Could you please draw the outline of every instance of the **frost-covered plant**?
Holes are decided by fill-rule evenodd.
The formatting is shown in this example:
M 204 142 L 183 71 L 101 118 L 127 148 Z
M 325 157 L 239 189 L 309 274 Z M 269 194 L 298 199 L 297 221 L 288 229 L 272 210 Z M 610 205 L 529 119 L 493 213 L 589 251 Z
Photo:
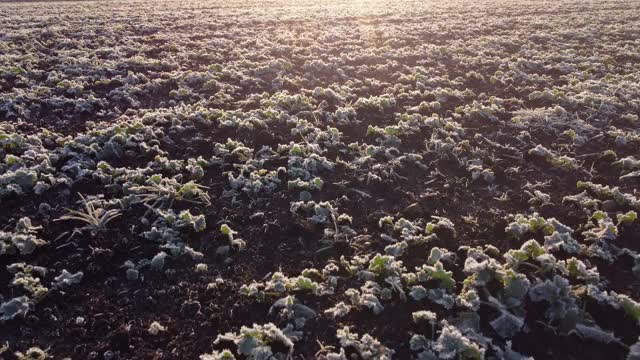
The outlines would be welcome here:
M 0 304 L 0 321 L 4 321 L 11 320 L 19 316 L 24 317 L 32 307 L 32 303 L 27 296 L 19 296 L 21 297 L 16 297 L 9 300 Z
M 615 240 L 618 235 L 618 229 L 616 225 L 606 212 L 600 211 L 596 211 L 591 218 L 598 224 L 589 224 L 591 228 L 583 233 L 583 234 L 587 240 L 594 240 L 608 241 Z
M 360 97 L 353 106 L 356 109 L 362 109 L 371 111 L 384 112 L 393 109 L 396 105 L 396 101 L 393 97 L 386 95 L 375 97 L 373 96 L 368 98 Z
M 179 182 L 174 178 L 165 178 L 159 176 L 150 178 L 147 182 L 147 185 L 137 186 L 130 187 L 131 192 L 137 195 L 140 201 L 152 207 L 162 206 L 171 207 L 174 201 L 181 201 L 199 204 L 211 205 L 211 201 L 210 197 L 205 187 L 192 181 L 183 184 Z
M 197 263 L 195 267 L 195 272 L 201 274 L 206 274 L 208 271 L 208 265 L 204 263 Z
M 435 326 L 437 322 L 437 316 L 434 312 L 422 310 L 411 313 L 412 314 L 412 318 L 415 323 L 427 322 L 431 324 L 433 326 Z
M 614 249 L 613 241 L 618 237 L 619 231 L 616 223 L 610 218 L 606 212 L 602 211 L 595 211 L 589 220 L 589 221 L 583 228 L 584 230 L 582 234 L 585 238 L 585 241 L 592 243 L 587 249 L 586 252 L 589 256 L 601 258 L 609 262 L 613 262 L 617 255 L 618 251 Z
M 436 260 L 432 265 L 425 264 L 420 267 L 416 267 L 416 272 L 415 272 L 418 281 L 423 282 L 430 280 L 437 280 L 442 288 L 448 291 L 453 291 L 455 288 L 456 282 L 453 277 L 453 273 L 444 269 L 444 266 L 440 260 Z
M 598 271 L 597 266 L 589 269 L 583 261 L 574 257 L 566 260 L 566 261 L 558 261 L 558 267 L 566 269 L 567 274 L 572 277 L 586 282 L 592 284 L 598 284 L 600 281 L 600 275 Z
M 163 270 L 165 265 L 165 260 L 168 255 L 165 252 L 161 251 L 153 257 L 150 261 L 150 267 L 154 270 L 159 272 Z
M 639 160 L 632 156 L 628 156 L 612 163 L 612 165 L 622 169 L 625 170 L 633 170 L 640 169 L 640 160 Z
M 228 238 L 230 244 L 237 247 L 241 250 L 245 248 L 246 244 L 244 240 L 238 238 L 234 238 L 237 233 L 237 232 L 233 230 L 226 224 L 221 224 L 220 229 L 221 233 Z
M 540 281 L 532 286 L 529 292 L 530 299 L 535 302 L 546 302 L 549 306 L 545 313 L 546 318 L 552 322 L 559 322 L 561 329 L 566 332 L 574 328 L 578 320 L 579 310 L 576 300 L 568 280 L 561 276 L 556 275 L 550 280 Z
M 341 301 L 341 302 L 336 303 L 333 307 L 328 308 L 323 312 L 332 318 L 335 319 L 341 318 L 347 315 L 351 311 L 352 307 Z
M 444 233 L 448 234 L 448 236 L 452 238 L 456 238 L 457 234 L 453 222 L 447 218 L 443 217 L 432 216 L 436 221 L 428 222 L 425 228 L 425 232 L 428 234 L 440 234 Z
M 308 181 L 304 181 L 300 179 L 296 179 L 288 181 L 288 190 L 304 190 L 308 191 L 317 190 L 321 190 L 324 185 L 324 181 L 319 177 L 315 177 Z
M 84 273 L 80 271 L 72 274 L 65 269 L 63 269 L 60 275 L 55 277 L 52 283 L 52 288 L 57 289 L 74 285 L 79 284 L 83 277 Z
M 481 347 L 466 336 L 456 327 L 451 325 L 445 320 L 441 322 L 442 328 L 439 336 L 433 344 L 432 349 L 438 354 L 438 358 L 443 359 L 475 359 L 477 360 L 484 359 L 485 349 Z
M 529 150 L 528 154 L 535 157 L 542 158 L 544 161 L 553 166 L 565 170 L 575 170 L 578 166 L 577 161 L 573 158 L 569 157 L 565 155 L 559 156 L 550 150 L 539 144 L 536 147 Z
M 541 231 L 548 235 L 552 233 L 556 227 L 560 227 L 567 231 L 571 231 L 571 229 L 567 229 L 561 224 L 553 219 L 546 220 L 537 213 L 533 213 L 532 215 L 528 216 L 521 214 L 517 214 L 512 222 L 505 228 L 505 232 L 514 238 L 520 240 L 526 233 L 536 233 Z
M 379 315 L 384 311 L 384 307 L 379 299 L 381 298 L 383 289 L 376 283 L 369 281 L 361 287 L 360 291 L 352 288 L 345 291 L 345 295 L 354 306 L 365 307 L 370 309 L 374 314 Z
M 159 228 L 170 227 L 174 229 L 192 228 L 195 232 L 203 232 L 206 228 L 206 220 L 204 215 L 192 215 L 190 210 L 184 210 L 177 214 L 171 209 L 165 211 L 160 209 L 155 209 L 156 214 L 158 217 L 152 225 Z
M 281 181 L 278 177 L 278 171 L 271 171 L 264 169 L 258 169 L 251 171 L 251 168 L 247 167 L 239 175 L 235 176 L 229 171 L 227 175 L 230 185 L 233 190 L 242 191 L 252 196 L 256 196 L 262 192 L 269 194 L 277 190 L 281 183 Z M 248 177 L 243 174 L 245 172 L 249 172 Z M 291 189 L 291 184 L 288 185 Z
M 386 216 L 379 219 L 378 224 L 380 228 L 385 230 L 385 233 L 381 235 L 384 240 L 395 244 L 390 245 L 389 250 L 385 249 L 387 253 L 391 254 L 394 252 L 400 254 L 395 256 L 400 256 L 409 244 L 424 244 L 437 238 L 436 233 L 425 235 L 421 232 L 426 231 L 419 223 L 402 218 L 396 220 L 391 216 Z M 393 237 L 398 233 L 402 242 L 399 242 Z
M 277 300 L 272 306 L 269 311 L 270 314 L 278 311 L 280 317 L 292 322 L 295 329 L 301 330 L 307 321 L 316 317 L 317 316 L 315 311 L 299 302 L 294 296 L 287 296 Z
M 477 159 L 467 160 L 466 165 L 467 170 L 471 175 L 472 181 L 476 181 L 481 179 L 488 184 L 492 184 L 495 180 L 495 176 L 494 172 L 490 169 L 484 168 L 484 165 L 481 160 Z
M 290 210 L 292 214 L 297 215 L 299 211 L 303 211 L 311 215 L 308 220 L 316 224 L 326 224 L 331 221 L 335 221 L 336 215 L 336 211 L 331 204 L 332 203 L 326 202 L 316 203 L 315 201 L 311 201 L 307 202 L 299 201 L 291 204 Z
M 624 310 L 626 314 L 635 319 L 638 324 L 640 324 L 640 302 L 635 301 L 635 300 L 628 296 L 623 294 L 616 294 L 612 291 L 612 295 L 615 299 L 620 307 Z
M 639 337 L 637 342 L 631 346 L 629 348 L 629 352 L 626 360 L 640 360 L 640 337 Z
M 289 151 L 289 157 L 287 165 L 287 172 L 290 178 L 294 179 L 298 178 L 305 181 L 309 181 L 314 177 L 320 177 L 322 172 L 334 172 L 336 164 L 325 157 L 319 154 L 320 149 L 315 147 L 310 144 L 303 145 L 297 144 L 291 144 L 278 150 L 280 152 Z
M 503 255 L 505 259 L 510 268 L 514 269 L 518 269 L 518 266 L 522 263 L 531 260 L 537 260 L 541 256 L 547 254 L 547 251 L 535 240 L 531 239 L 522 244 L 519 249 L 512 249 L 508 251 Z
M 383 147 L 398 147 L 402 142 L 400 136 L 408 136 L 417 130 L 408 131 L 397 126 L 389 126 L 382 128 L 375 126 L 369 125 L 367 129 L 367 135 L 372 135 L 376 136 L 376 140 L 379 145 Z
M 622 225 L 620 224 L 629 225 L 633 223 L 633 222 L 637 220 L 638 216 L 636 212 L 632 210 L 624 214 L 617 214 L 617 221 L 618 219 L 617 225 Z
M 503 338 L 511 338 L 519 332 L 523 328 L 525 321 L 524 316 L 519 316 L 511 312 L 508 305 L 503 303 L 498 299 L 488 295 L 488 300 L 487 304 L 495 308 L 499 313 L 498 317 L 497 317 L 490 322 L 491 327 L 495 330 L 498 335 Z
M 577 185 L 578 190 L 583 190 L 601 200 L 614 200 L 619 206 L 630 206 L 636 209 L 640 209 L 640 200 L 636 198 L 633 194 L 623 193 L 618 187 L 614 187 L 597 184 L 590 182 L 578 181 L 576 187 Z
M 272 323 L 268 323 L 263 325 L 255 324 L 251 327 L 247 327 L 243 326 L 238 334 L 231 333 L 227 333 L 223 335 L 218 335 L 214 342 L 215 345 L 230 343 L 237 345 L 237 354 L 246 356 L 249 359 L 268 359 L 275 355 L 271 346 L 276 345 L 287 348 L 289 356 L 293 351 L 294 347 L 294 343 L 297 339 L 288 336 L 280 329 Z
M 404 271 L 402 261 L 395 260 L 392 256 L 376 254 L 369 262 L 368 271 L 374 274 L 382 277 L 391 276 L 400 276 Z M 358 275 L 361 276 L 362 272 Z
M 169 251 L 171 255 L 178 256 L 186 254 L 190 256 L 195 260 L 199 260 L 203 258 L 203 254 L 194 250 L 182 240 L 181 235 L 185 228 L 190 229 L 197 232 L 202 231 L 206 228 L 206 223 L 204 215 L 193 216 L 189 210 L 184 210 L 177 215 L 170 209 L 166 211 L 159 208 L 150 207 L 150 209 L 157 217 L 149 230 L 142 233 L 143 237 L 148 240 L 161 244 L 161 248 Z M 164 256 L 158 254 L 162 258 L 155 259 L 157 266 L 164 266 Z
M 199 359 L 202 360 L 235 360 L 236 358 L 230 350 L 223 350 L 221 351 L 213 351 L 212 353 L 200 355 Z
M 154 336 L 160 334 L 158 333 L 163 332 L 167 330 L 167 328 L 166 327 L 161 325 L 159 322 L 155 321 L 153 321 L 149 326 L 148 330 L 147 330 L 149 334 L 154 335 Z
M 17 252 L 22 255 L 26 255 L 30 254 L 38 248 L 46 244 L 44 240 L 38 238 L 34 234 L 40 227 L 32 226 L 30 219 L 25 217 L 20 219 L 16 225 L 14 233 L 0 231 L 0 255 L 9 255 L 14 254 Z
M 544 193 L 539 190 L 534 190 L 533 193 L 529 192 L 530 191 L 525 190 L 525 192 L 530 198 L 527 202 L 532 205 L 537 206 L 545 205 L 551 203 L 551 196 L 548 194 Z
M 267 282 L 261 283 L 255 282 L 248 285 L 242 285 L 240 289 L 240 293 L 246 296 L 262 298 L 267 294 L 270 295 L 281 295 L 289 292 L 300 291 L 306 291 L 317 295 L 320 291 L 329 292 L 334 291 L 331 286 L 328 290 L 325 283 L 321 284 L 304 275 L 305 274 L 310 275 L 308 271 L 304 271 L 302 275 L 295 277 L 287 277 L 281 272 L 275 272 Z M 335 277 L 328 277 L 328 282 L 335 282 Z
M 35 170 L 27 169 L 18 169 L 14 171 L 10 170 L 0 175 L 0 198 L 9 196 L 13 194 L 20 195 L 33 191 L 38 181 L 38 174 Z
M 570 334 L 575 334 L 579 337 L 583 339 L 599 342 L 604 344 L 615 343 L 619 344 L 626 347 L 626 345 L 618 338 L 617 338 L 613 332 L 605 330 L 596 324 L 592 322 L 576 324 L 575 328 L 569 331 Z
M 456 300 L 454 296 L 448 293 L 443 289 L 438 288 L 434 289 L 427 289 L 421 285 L 412 286 L 409 294 L 411 298 L 417 301 L 420 301 L 426 298 L 431 301 L 442 306 L 446 309 L 451 309 L 456 305 Z
M 339 213 L 330 202 L 321 202 L 317 203 L 314 201 L 300 202 L 292 202 L 290 206 L 290 212 L 299 220 L 308 221 L 314 224 L 322 225 L 324 228 L 324 233 L 321 242 L 329 244 L 327 248 L 331 247 L 338 238 L 351 236 L 357 234 L 350 226 L 352 219 L 349 215 Z
M 580 244 L 577 240 L 573 238 L 572 234 L 569 232 L 562 232 L 554 231 L 551 235 L 545 236 L 544 247 L 547 251 L 552 252 L 557 251 L 561 249 L 565 252 L 569 254 L 577 254 L 581 253 L 584 249 L 584 245 Z
M 20 286 L 29 292 L 34 299 L 39 300 L 48 292 L 48 289 L 41 284 L 41 279 L 38 277 L 44 277 L 46 274 L 46 269 L 42 267 L 29 265 L 22 263 L 15 263 L 7 266 L 9 272 L 14 274 L 14 278 L 11 283 L 11 286 Z
M 357 333 L 352 333 L 349 327 L 345 327 L 337 330 L 336 337 L 340 340 L 340 345 L 344 348 L 353 348 L 359 356 L 364 360 L 390 360 L 394 354 L 393 350 L 386 347 L 379 341 L 370 335 L 365 333 L 361 338 Z
M 44 360 L 48 358 L 48 353 L 44 350 L 38 347 L 31 347 L 24 353 L 20 352 L 16 352 L 15 355 L 18 360 Z

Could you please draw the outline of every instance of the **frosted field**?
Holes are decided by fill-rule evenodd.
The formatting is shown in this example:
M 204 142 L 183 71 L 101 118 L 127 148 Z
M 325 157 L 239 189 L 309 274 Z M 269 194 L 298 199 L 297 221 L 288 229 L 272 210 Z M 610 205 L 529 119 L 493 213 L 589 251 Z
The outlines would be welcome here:
M 393 1 L 88 1 L 80 2 L 0 2 L 0 359 L 325 359 L 640 359 L 640 130 L 640 1 L 576 2 L 504 1 L 451 2 Z

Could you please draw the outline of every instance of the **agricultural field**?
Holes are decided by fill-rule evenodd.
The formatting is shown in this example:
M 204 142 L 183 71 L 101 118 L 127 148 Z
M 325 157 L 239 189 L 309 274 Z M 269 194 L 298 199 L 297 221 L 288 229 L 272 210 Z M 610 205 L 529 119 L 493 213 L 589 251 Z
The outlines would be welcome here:
M 323 360 L 372 359 L 640 359 L 640 99 L 640 1 L 324 1 L 114 0 L 114 1 L 0 2 L 0 359 L 201 359 L 319 359 Z

